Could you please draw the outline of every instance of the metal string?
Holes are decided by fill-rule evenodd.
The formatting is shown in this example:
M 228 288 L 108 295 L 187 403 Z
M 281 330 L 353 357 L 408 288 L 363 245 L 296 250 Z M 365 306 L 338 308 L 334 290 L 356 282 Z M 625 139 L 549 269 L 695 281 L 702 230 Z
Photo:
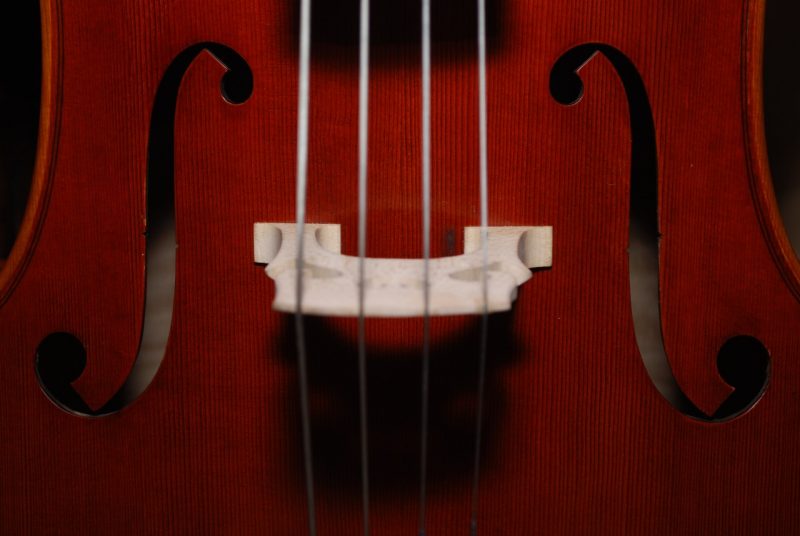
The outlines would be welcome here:
M 358 179 L 359 191 L 358 208 L 359 212 L 358 235 L 359 275 L 358 359 L 361 453 L 363 524 L 363 534 L 369 536 L 369 479 L 367 389 L 365 316 L 364 312 L 365 296 L 365 275 L 367 228 L 367 187 L 368 165 L 369 87 L 369 30 L 370 4 L 369 0 L 361 0 L 360 9 L 360 30 L 359 105 L 359 150 Z
M 296 219 L 297 223 L 296 296 L 295 328 L 298 359 L 298 369 L 303 442 L 303 455 L 304 459 L 309 531 L 310 536 L 316 536 L 316 526 L 314 492 L 312 454 L 307 373 L 307 361 L 302 308 L 304 259 L 304 233 L 306 213 L 308 150 L 309 99 L 310 91 L 310 31 L 311 0 L 300 0 L 300 32 L 297 145 L 297 168 Z
M 485 0 L 477 0 L 478 14 L 479 97 L 479 138 L 481 243 L 483 260 L 482 273 L 482 288 L 483 310 L 480 334 L 478 385 L 476 420 L 476 434 L 474 458 L 470 528 L 471 536 L 477 536 L 479 495 L 479 487 L 484 405 L 488 334 L 488 139 L 486 61 L 486 13 Z
M 431 155 L 431 74 L 430 0 L 422 0 L 422 186 L 423 208 L 423 274 L 424 278 L 423 291 L 424 312 L 423 317 L 423 343 L 421 393 L 421 444 L 419 514 L 419 536 L 425 536 L 426 530 L 428 420 L 430 352 L 430 300 L 429 277 L 430 259 Z

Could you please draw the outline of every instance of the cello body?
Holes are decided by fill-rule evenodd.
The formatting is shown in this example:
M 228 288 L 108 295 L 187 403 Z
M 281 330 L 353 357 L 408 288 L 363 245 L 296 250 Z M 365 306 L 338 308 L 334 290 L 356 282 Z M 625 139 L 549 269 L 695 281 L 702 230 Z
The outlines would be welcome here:
M 488 4 L 489 216 L 492 226 L 552 225 L 554 264 L 521 287 L 513 311 L 490 318 L 485 427 L 479 510 L 481 534 L 784 534 L 800 524 L 800 267 L 786 239 L 772 192 L 762 132 L 760 80 L 764 0 L 608 0 L 603 2 L 494 0 Z M 294 221 L 298 35 L 298 4 L 282 0 L 41 1 L 44 79 L 36 175 L 23 228 L 0 277 L 0 531 L 7 534 L 306 534 L 307 524 L 292 317 L 269 309 L 275 287 L 253 260 L 253 223 Z M 421 245 L 419 10 L 417 4 L 373 2 L 368 251 L 371 257 L 419 258 Z M 342 224 L 342 251 L 355 255 L 357 222 L 358 19 L 356 2 L 313 3 L 308 222 Z M 465 226 L 478 225 L 478 87 L 472 2 L 436 2 L 433 11 L 432 254 L 459 254 Z M 390 536 L 415 532 L 418 512 L 420 320 L 367 319 L 372 534 Z M 358 535 L 361 526 L 355 327 L 350 319 L 307 319 L 311 416 L 319 535 Z M 432 319 L 428 533 L 444 536 L 468 531 L 477 359 L 474 317 Z M 149 319 L 151 228 L 159 202 L 174 221 L 174 286 L 165 321 Z M 656 252 L 657 301 L 633 306 L 632 227 L 639 215 Z M 633 310 L 653 310 L 679 401 L 670 402 L 650 374 Z M 130 380 L 150 321 L 169 331 L 158 372 L 131 397 Z

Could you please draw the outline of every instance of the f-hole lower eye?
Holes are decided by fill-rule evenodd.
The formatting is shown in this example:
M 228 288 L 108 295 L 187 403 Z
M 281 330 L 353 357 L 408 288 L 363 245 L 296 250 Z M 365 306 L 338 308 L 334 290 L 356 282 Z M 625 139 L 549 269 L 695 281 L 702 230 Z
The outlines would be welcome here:
M 83 345 L 73 334 L 59 332 L 46 336 L 37 347 L 35 368 L 39 383 L 50 399 L 67 411 L 88 415 L 92 412 L 71 385 L 84 371 L 87 361 L 86 351 Z
M 727 420 L 740 414 L 748 409 L 753 401 L 758 400 L 768 384 L 770 369 L 770 358 L 769 354 L 760 341 L 752 337 L 746 336 L 738 336 L 728 340 L 720 349 L 717 359 L 717 368 L 722 379 L 729 385 L 734 388 L 734 392 L 717 410 L 712 417 L 716 420 Z

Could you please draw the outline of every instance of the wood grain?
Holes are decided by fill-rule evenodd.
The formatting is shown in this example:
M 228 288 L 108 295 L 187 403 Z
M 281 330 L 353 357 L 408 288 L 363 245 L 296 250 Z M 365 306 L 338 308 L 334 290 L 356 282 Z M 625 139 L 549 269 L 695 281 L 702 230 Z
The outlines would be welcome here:
M 492 317 L 480 518 L 481 534 L 782 534 L 796 531 L 800 517 L 800 403 L 800 312 L 797 264 L 790 261 L 771 196 L 761 131 L 759 87 L 763 0 L 497 1 L 489 60 L 490 225 L 554 226 L 553 269 L 537 275 L 522 288 L 513 313 Z M 46 78 L 36 191 L 42 196 L 28 227 L 36 236 L 0 278 L 0 528 L 8 534 L 305 534 L 306 526 L 293 337 L 288 318 L 269 309 L 275 288 L 252 261 L 253 222 L 293 220 L 297 60 L 294 4 L 280 0 L 135 0 L 68 2 L 43 0 Z M 716 367 L 717 350 L 730 337 L 749 334 L 766 344 L 772 359 L 768 389 L 753 410 L 727 424 L 710 424 L 687 418 L 662 398 L 647 375 L 634 339 L 627 256 L 631 147 L 628 102 L 615 70 L 602 56 L 594 59 L 580 72 L 587 90 L 580 104 L 564 108 L 549 93 L 550 68 L 566 50 L 585 42 L 608 43 L 625 53 L 641 72 L 653 110 L 659 156 L 661 318 L 672 370 L 684 392 L 701 407 L 715 408 L 729 392 Z M 88 364 L 74 388 L 93 406 L 107 401 L 124 382 L 133 364 L 143 318 L 146 154 L 153 100 L 165 69 L 182 50 L 203 40 L 226 44 L 244 57 L 254 72 L 255 90 L 249 101 L 234 107 L 220 98 L 221 65 L 207 54 L 199 55 L 182 82 L 175 123 L 175 194 L 178 249 L 173 324 L 165 360 L 149 389 L 125 410 L 104 418 L 78 418 L 55 407 L 39 389 L 33 365 L 37 346 L 50 332 L 74 333 L 87 348 Z M 412 24 L 402 38 L 376 44 L 372 64 L 369 256 L 419 258 L 421 247 L 419 52 Z M 368 322 L 373 535 L 413 534 L 416 515 L 420 322 L 375 320 Z M 360 523 L 354 324 L 313 318 L 308 323 L 319 534 L 358 535 Z M 433 251 L 436 256 L 453 255 L 464 227 L 478 225 L 477 82 L 475 42 L 454 31 L 434 41 L 433 106 Z M 433 321 L 429 534 L 453 535 L 467 532 L 477 348 L 475 320 L 461 317 Z M 357 211 L 357 49 L 345 40 L 319 37 L 313 49 L 308 221 L 342 224 L 343 254 L 355 254 Z M 451 25 L 469 17 L 453 12 Z

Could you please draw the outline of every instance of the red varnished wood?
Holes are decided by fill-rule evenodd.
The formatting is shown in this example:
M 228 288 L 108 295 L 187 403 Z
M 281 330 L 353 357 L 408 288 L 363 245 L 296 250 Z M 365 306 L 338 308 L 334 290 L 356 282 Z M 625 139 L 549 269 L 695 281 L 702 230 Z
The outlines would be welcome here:
M 795 264 L 775 262 L 785 247 L 769 195 L 757 90 L 763 1 L 505 1 L 489 61 L 490 209 L 492 225 L 554 225 L 554 266 L 524 285 L 513 314 L 494 319 L 490 354 L 487 440 L 481 490 L 481 533 L 495 535 L 582 533 L 740 534 L 793 532 L 799 523 L 800 319 Z M 42 144 L 39 176 L 53 178 L 34 251 L 0 311 L 0 427 L 0 527 L 8 534 L 304 534 L 306 525 L 292 334 L 286 317 L 268 309 L 274 287 L 252 259 L 252 223 L 293 220 L 297 73 L 293 3 L 281 0 L 60 2 L 44 0 L 47 77 L 54 92 L 42 113 L 53 139 Z M 606 42 L 627 54 L 642 73 L 656 120 L 660 178 L 662 320 L 672 368 L 686 394 L 710 413 L 730 391 L 717 374 L 716 351 L 729 337 L 745 334 L 761 339 L 772 355 L 770 383 L 762 400 L 747 414 L 726 424 L 701 424 L 676 411 L 655 391 L 638 354 L 631 315 L 627 252 L 631 154 L 627 99 L 611 63 L 599 56 L 582 71 L 587 93 L 579 105 L 565 109 L 548 92 L 550 69 L 565 50 L 583 42 Z M 221 67 L 210 55 L 200 55 L 183 80 L 176 117 L 175 166 L 178 265 L 173 328 L 166 357 L 150 388 L 133 405 L 112 416 L 88 420 L 59 410 L 40 391 L 32 366 L 38 342 L 54 331 L 72 331 L 86 344 L 89 362 L 75 389 L 95 408 L 105 403 L 126 379 L 135 358 L 144 298 L 144 186 L 150 113 L 160 79 L 175 55 L 200 40 L 223 43 L 239 52 L 254 70 L 255 92 L 248 102 L 234 107 L 219 98 Z M 372 79 L 369 255 L 420 257 L 419 52 L 412 35 L 408 43 L 383 43 L 374 50 Z M 419 321 L 370 321 L 369 326 L 374 535 L 393 536 L 415 532 Z M 311 366 L 320 535 L 357 535 L 360 526 L 352 323 L 312 322 Z M 463 226 L 478 224 L 477 95 L 474 42 L 458 40 L 434 43 L 433 246 L 435 255 L 455 254 Z M 475 360 L 472 319 L 435 320 L 429 534 L 463 534 L 467 530 Z M 316 41 L 313 46 L 309 221 L 343 223 L 345 252 L 355 252 L 357 211 L 356 158 L 357 68 L 355 47 Z

